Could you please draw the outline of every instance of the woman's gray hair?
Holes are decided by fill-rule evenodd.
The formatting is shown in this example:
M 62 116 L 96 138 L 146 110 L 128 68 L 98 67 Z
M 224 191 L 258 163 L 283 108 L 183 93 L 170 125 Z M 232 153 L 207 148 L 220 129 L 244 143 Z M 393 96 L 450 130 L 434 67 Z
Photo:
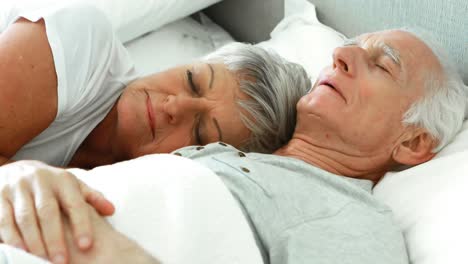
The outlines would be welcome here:
M 204 60 L 211 63 L 221 63 L 238 76 L 240 90 L 251 98 L 245 100 L 239 99 L 237 104 L 249 114 L 241 113 L 241 120 L 252 133 L 249 139 L 240 148 L 245 151 L 252 151 L 264 153 L 271 153 L 286 144 L 291 138 L 295 128 L 296 118 L 296 105 L 298 101 L 311 87 L 311 82 L 306 72 L 300 65 L 286 61 L 273 51 L 268 51 L 262 48 L 248 44 L 240 43 L 231 43 L 206 56 Z
M 427 130 L 433 138 L 437 140 L 437 144 L 432 150 L 433 153 L 437 153 L 453 139 L 460 129 L 464 119 L 467 106 L 467 88 L 464 84 L 453 62 L 445 51 L 433 38 L 429 33 L 421 29 L 414 29 L 404 28 L 403 30 L 415 36 L 425 43 L 432 51 L 438 59 L 442 69 L 442 73 L 435 69 L 426 69 L 423 77 L 425 80 L 424 87 L 425 95 L 419 100 L 412 104 L 403 117 L 404 124 L 417 126 Z

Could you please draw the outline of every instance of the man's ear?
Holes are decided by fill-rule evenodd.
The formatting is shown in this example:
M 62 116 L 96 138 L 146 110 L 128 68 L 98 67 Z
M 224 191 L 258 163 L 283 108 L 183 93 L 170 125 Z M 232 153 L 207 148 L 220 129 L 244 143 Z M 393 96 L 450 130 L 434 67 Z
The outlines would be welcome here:
M 392 154 L 392 159 L 400 164 L 414 166 L 423 163 L 433 158 L 436 155 L 432 151 L 437 141 L 428 133 L 425 130 L 419 129 L 414 131 L 405 139 L 396 146 Z

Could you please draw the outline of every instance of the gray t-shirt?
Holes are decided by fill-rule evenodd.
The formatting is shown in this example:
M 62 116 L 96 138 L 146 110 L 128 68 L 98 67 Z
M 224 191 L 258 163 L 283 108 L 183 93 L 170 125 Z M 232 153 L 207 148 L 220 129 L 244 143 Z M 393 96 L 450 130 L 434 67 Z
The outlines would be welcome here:
M 297 159 L 271 155 L 252 153 L 244 153 L 224 143 L 215 143 L 202 147 L 186 147 L 175 152 L 198 162 L 214 171 L 223 181 L 238 201 L 253 230 L 265 263 L 278 264 L 318 263 L 322 264 L 335 263 L 372 264 L 409 263 L 402 234 L 393 220 L 390 209 L 376 201 L 372 195 L 372 182 L 365 180 L 359 180 L 336 175 L 320 169 Z

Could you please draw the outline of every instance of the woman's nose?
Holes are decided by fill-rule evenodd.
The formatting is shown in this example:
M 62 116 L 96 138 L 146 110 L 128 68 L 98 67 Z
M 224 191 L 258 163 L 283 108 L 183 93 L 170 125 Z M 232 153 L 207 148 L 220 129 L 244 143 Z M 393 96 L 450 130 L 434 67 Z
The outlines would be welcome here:
M 175 124 L 187 121 L 187 119 L 192 118 L 203 109 L 202 104 L 199 99 L 188 96 L 178 95 L 169 95 L 166 99 L 164 103 L 164 108 L 163 106 L 164 111 L 168 116 L 168 122 L 171 124 Z
M 338 68 L 339 69 L 346 74 L 353 77 L 358 73 L 358 68 L 360 64 L 365 62 L 365 57 L 366 55 L 365 50 L 357 46 L 346 46 L 342 47 L 339 47 L 334 50 L 333 55 L 333 67 L 334 69 Z

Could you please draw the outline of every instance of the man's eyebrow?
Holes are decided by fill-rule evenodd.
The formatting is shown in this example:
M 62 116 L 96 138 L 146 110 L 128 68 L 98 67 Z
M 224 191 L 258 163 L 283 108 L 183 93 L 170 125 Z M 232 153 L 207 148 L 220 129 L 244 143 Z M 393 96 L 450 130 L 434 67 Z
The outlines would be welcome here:
M 358 45 L 358 42 L 356 38 L 346 38 L 343 44 L 343 46 L 351 46 Z
M 397 66 L 401 67 L 401 64 L 400 55 L 398 51 L 389 45 L 385 43 L 381 43 L 377 46 L 379 46 L 383 52 L 383 54 L 387 56 L 392 59 L 392 60 Z M 359 40 L 356 38 L 349 38 L 351 39 L 346 39 L 343 44 L 343 46 L 350 46 L 359 45 Z
M 223 141 L 223 138 L 222 131 L 218 122 L 216 118 L 213 118 L 213 123 L 214 123 L 216 128 L 218 132 L 218 141 Z
M 385 43 L 384 42 L 381 46 L 382 49 L 385 55 L 391 58 L 394 63 L 400 67 L 401 67 L 401 64 L 400 55 L 398 51 L 392 47 Z
M 214 69 L 212 65 L 210 64 L 208 64 L 210 71 L 211 75 L 209 84 L 209 89 L 212 89 L 212 87 L 214 80 Z

